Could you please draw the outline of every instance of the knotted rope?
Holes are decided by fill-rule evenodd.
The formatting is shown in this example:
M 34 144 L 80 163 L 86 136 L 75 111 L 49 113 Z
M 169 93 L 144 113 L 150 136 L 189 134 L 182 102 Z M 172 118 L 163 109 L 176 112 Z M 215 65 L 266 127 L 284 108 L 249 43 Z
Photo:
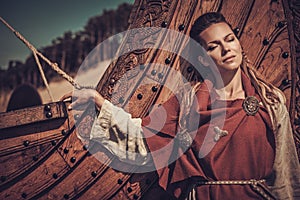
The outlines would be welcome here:
M 50 90 L 49 86 L 42 67 L 40 62 L 38 56 L 43 60 L 56 72 L 70 83 L 77 89 L 81 89 L 84 88 L 77 83 L 76 83 L 74 79 L 61 69 L 59 67 L 57 63 L 54 63 L 52 62 L 41 53 L 31 44 L 17 31 L 11 26 L 1 17 L 0 18 L 1 22 L 5 25 L 22 41 L 32 52 L 39 69 L 40 72 L 44 83 L 47 89 L 49 95 L 52 101 L 53 101 L 53 97 Z

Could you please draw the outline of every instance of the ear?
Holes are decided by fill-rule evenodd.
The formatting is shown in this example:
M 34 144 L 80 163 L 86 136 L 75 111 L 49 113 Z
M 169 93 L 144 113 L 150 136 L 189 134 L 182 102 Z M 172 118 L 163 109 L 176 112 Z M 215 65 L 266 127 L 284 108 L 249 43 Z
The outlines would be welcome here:
M 205 67 L 209 67 L 209 60 L 203 56 L 199 55 L 201 56 L 198 56 L 198 61 Z

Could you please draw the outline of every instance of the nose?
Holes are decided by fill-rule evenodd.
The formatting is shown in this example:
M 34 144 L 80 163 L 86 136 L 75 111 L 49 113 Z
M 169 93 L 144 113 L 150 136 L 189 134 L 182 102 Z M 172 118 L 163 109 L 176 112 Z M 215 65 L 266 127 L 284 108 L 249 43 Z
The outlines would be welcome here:
M 230 49 L 230 48 L 228 44 L 224 43 L 222 45 L 222 56 L 226 55 L 228 51 L 229 53 Z

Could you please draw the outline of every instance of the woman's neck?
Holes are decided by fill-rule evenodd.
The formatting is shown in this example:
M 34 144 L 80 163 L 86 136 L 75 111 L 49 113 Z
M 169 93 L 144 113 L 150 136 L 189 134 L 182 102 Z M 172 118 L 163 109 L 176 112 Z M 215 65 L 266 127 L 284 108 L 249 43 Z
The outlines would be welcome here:
M 216 84 L 216 91 L 219 95 L 221 99 L 227 100 L 244 99 L 245 97 L 245 93 L 243 88 L 242 81 L 241 68 L 238 68 L 234 73 L 224 74 L 222 76 L 223 81 L 221 84 L 220 82 Z

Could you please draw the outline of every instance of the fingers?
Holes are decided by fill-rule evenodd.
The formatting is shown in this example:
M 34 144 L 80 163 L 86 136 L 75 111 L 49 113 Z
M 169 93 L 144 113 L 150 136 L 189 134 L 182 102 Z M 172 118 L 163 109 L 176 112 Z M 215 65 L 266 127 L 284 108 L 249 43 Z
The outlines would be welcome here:
M 104 99 L 96 90 L 88 89 L 81 89 L 83 90 L 78 90 L 69 92 L 64 95 L 60 98 L 61 101 L 65 100 L 69 98 L 72 98 L 72 102 L 68 107 L 69 111 L 71 109 L 84 109 L 88 102 L 94 102 L 99 109 L 100 109 L 104 101 Z
M 73 92 L 74 91 L 71 91 L 63 95 L 60 99 L 60 101 L 65 101 L 65 100 L 70 98 L 71 100 Z M 71 103 L 68 107 L 68 110 L 71 110 L 72 108 Z
M 69 92 L 64 95 L 60 98 L 60 101 L 63 101 L 67 99 L 72 97 L 73 91 L 72 91 L 70 92 Z
M 69 104 L 68 109 L 71 110 L 73 109 L 78 110 L 82 110 L 86 109 L 86 107 L 90 101 L 86 100 L 88 99 L 82 98 L 84 99 L 79 98 L 74 100 L 72 98 L 72 102 L 73 103 Z
M 64 99 L 72 98 L 72 102 L 68 107 L 69 110 L 73 109 L 77 110 L 81 110 L 85 108 L 88 102 L 89 102 L 94 99 L 94 94 L 91 89 L 81 89 L 83 90 L 78 90 L 72 91 L 67 93 L 61 97 L 61 100 L 66 100 Z
M 75 109 L 78 104 L 77 101 L 73 101 L 68 107 L 69 110 L 72 110 L 74 107 Z

